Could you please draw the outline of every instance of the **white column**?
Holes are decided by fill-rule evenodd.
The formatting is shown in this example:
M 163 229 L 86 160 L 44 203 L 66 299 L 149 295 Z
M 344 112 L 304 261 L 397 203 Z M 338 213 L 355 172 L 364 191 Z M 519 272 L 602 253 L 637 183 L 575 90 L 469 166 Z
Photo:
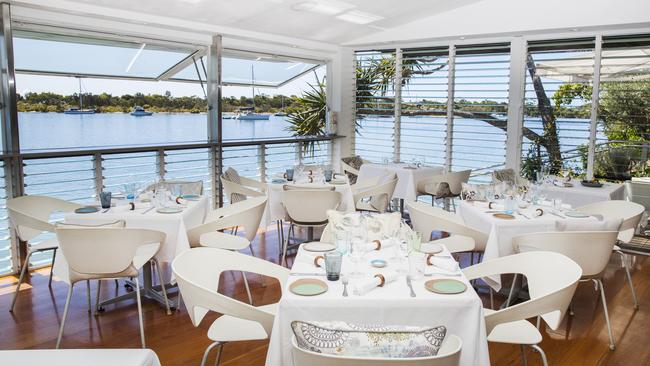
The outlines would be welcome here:
M 355 109 L 356 69 L 353 50 L 351 48 L 341 47 L 336 55 L 328 62 L 327 69 L 327 89 L 328 103 L 331 113 L 330 121 L 332 126 L 335 126 L 335 130 L 331 131 L 343 137 L 337 139 L 333 141 L 331 154 L 332 160 L 332 166 L 334 170 L 338 171 L 341 157 L 354 155 L 355 127 Z
M 394 86 L 394 134 L 393 136 L 394 142 L 393 161 L 401 161 L 401 105 L 402 77 L 402 48 L 397 48 L 395 52 L 395 63 Z
M 448 60 L 449 68 L 448 75 L 447 114 L 445 144 L 445 168 L 448 172 L 452 170 L 453 148 L 453 139 L 454 105 L 455 83 L 455 57 L 456 47 L 450 44 Z
M 586 180 L 591 180 L 594 176 L 595 147 L 596 143 L 597 124 L 598 124 L 597 118 L 599 101 L 600 81 L 601 58 L 602 54 L 602 35 L 598 35 L 595 40 L 594 63 L 594 70 L 592 90 L 591 113 L 591 117 L 590 133 L 588 147 Z
M 506 167 L 514 169 L 517 173 L 520 170 L 523 123 L 523 113 L 525 89 L 526 71 L 526 55 L 527 49 L 525 40 L 520 37 L 516 37 L 511 42 L 510 56 L 511 54 L 510 65 L 509 92 L 508 99 L 509 103 L 508 112 L 506 150 Z

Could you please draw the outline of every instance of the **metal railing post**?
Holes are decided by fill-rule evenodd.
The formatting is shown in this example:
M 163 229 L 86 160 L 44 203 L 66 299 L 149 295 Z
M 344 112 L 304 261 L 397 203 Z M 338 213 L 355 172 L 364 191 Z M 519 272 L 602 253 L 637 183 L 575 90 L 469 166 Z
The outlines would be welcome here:
M 165 163 L 165 150 L 162 148 L 156 151 L 156 161 L 158 174 L 159 178 L 161 181 L 165 179 L 166 168 Z
M 455 57 L 456 49 L 454 45 L 450 45 L 449 49 L 448 64 L 449 66 L 448 77 L 447 112 L 445 144 L 445 171 L 452 171 L 453 153 L 453 131 L 454 117 L 455 71 Z
M 98 197 L 103 190 L 104 186 L 103 180 L 104 180 L 103 172 L 102 155 L 101 153 L 95 153 L 93 157 L 94 180 L 96 197 Z
M 395 54 L 395 63 L 394 86 L 394 142 L 393 161 L 401 161 L 401 102 L 402 80 L 402 49 L 397 47 Z
M 262 182 L 266 182 L 266 150 L 266 145 L 263 143 L 258 146 L 258 164 L 260 171 L 260 179 Z
M 595 40 L 594 61 L 591 108 L 590 125 L 590 131 L 588 147 L 586 180 L 590 180 L 594 178 L 594 171 L 596 147 L 596 139 L 598 124 L 598 110 L 600 87 L 600 78 L 602 51 L 602 35 L 597 35 Z

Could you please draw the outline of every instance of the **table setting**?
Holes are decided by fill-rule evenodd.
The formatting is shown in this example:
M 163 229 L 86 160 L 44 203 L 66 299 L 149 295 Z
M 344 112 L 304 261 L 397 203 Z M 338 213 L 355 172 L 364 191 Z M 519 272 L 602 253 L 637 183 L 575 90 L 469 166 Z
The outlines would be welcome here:
M 345 230 L 334 229 L 329 242 L 314 242 L 302 244 L 299 249 L 277 312 L 266 364 L 271 365 L 293 365 L 291 358 L 291 321 L 338 321 L 387 326 L 445 326 L 450 334 L 455 334 L 463 339 L 464 351 L 460 362 L 464 365 L 489 365 L 482 302 L 462 273 L 456 261 L 444 246 L 433 242 L 422 244 L 420 235 L 414 231 L 401 219 L 388 225 L 376 215 L 352 213 L 344 215 L 348 220 Z
M 393 173 L 397 175 L 398 181 L 393 194 L 393 198 L 409 201 L 415 201 L 417 197 L 417 185 L 422 180 L 431 178 L 435 175 L 444 173 L 444 167 L 440 166 L 424 166 L 424 159 L 416 159 L 409 163 L 399 162 L 391 162 L 387 159 L 383 159 L 382 164 L 374 163 L 367 163 L 362 165 L 359 171 L 357 182 L 383 176 Z
M 539 192 L 544 194 L 550 199 L 560 199 L 566 203 L 570 204 L 574 207 L 578 207 L 606 200 L 625 200 L 625 189 L 623 184 L 608 182 L 601 182 L 595 179 L 574 179 L 571 169 L 563 169 L 559 171 L 558 175 L 553 175 L 549 174 L 549 169 L 545 167 L 542 171 L 536 172 L 536 179 L 535 184 L 538 188 Z

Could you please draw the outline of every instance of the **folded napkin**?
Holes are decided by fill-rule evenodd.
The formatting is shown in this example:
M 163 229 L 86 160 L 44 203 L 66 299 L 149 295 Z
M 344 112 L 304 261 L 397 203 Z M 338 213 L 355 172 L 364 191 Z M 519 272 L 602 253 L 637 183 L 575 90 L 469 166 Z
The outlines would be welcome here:
M 375 240 L 364 245 L 364 250 L 365 252 L 376 251 L 393 247 L 397 245 L 398 240 L 393 238 L 389 238 L 387 239 L 379 240 Z
M 131 206 L 130 201 L 129 203 L 117 206 L 111 208 L 110 212 L 126 212 L 131 210 Z M 135 210 L 148 208 L 151 207 L 151 203 L 147 202 L 146 203 L 142 202 L 137 202 L 137 200 L 134 204 L 135 206 Z
M 312 267 L 320 268 L 324 268 L 325 267 L 324 256 L 322 255 L 316 255 L 308 254 L 307 252 L 303 252 L 302 254 L 296 257 L 296 263 L 300 263 L 308 265 Z
M 427 260 L 427 265 L 431 266 L 451 272 L 456 272 L 459 270 L 459 266 L 457 262 L 453 259 L 430 256 Z
M 352 285 L 352 290 L 354 294 L 358 296 L 362 296 L 366 294 L 374 289 L 378 287 L 382 287 L 387 284 L 396 280 L 397 280 L 398 276 L 397 272 L 392 271 L 381 274 L 377 274 L 370 278 L 362 280 Z

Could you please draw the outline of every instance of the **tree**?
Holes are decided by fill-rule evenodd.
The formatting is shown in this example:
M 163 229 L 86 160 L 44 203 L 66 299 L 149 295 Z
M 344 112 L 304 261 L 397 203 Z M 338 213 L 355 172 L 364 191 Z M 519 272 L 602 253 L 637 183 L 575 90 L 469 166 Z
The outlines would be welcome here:
M 293 136 L 316 136 L 325 134 L 327 111 L 326 94 L 324 81 L 320 81 L 315 85 L 309 84 L 310 90 L 303 92 L 302 96 L 298 98 L 294 106 L 291 107 L 288 116 L 288 121 L 290 125 L 287 129 L 292 132 Z M 303 144 L 303 151 L 313 155 L 315 147 L 314 142 Z

